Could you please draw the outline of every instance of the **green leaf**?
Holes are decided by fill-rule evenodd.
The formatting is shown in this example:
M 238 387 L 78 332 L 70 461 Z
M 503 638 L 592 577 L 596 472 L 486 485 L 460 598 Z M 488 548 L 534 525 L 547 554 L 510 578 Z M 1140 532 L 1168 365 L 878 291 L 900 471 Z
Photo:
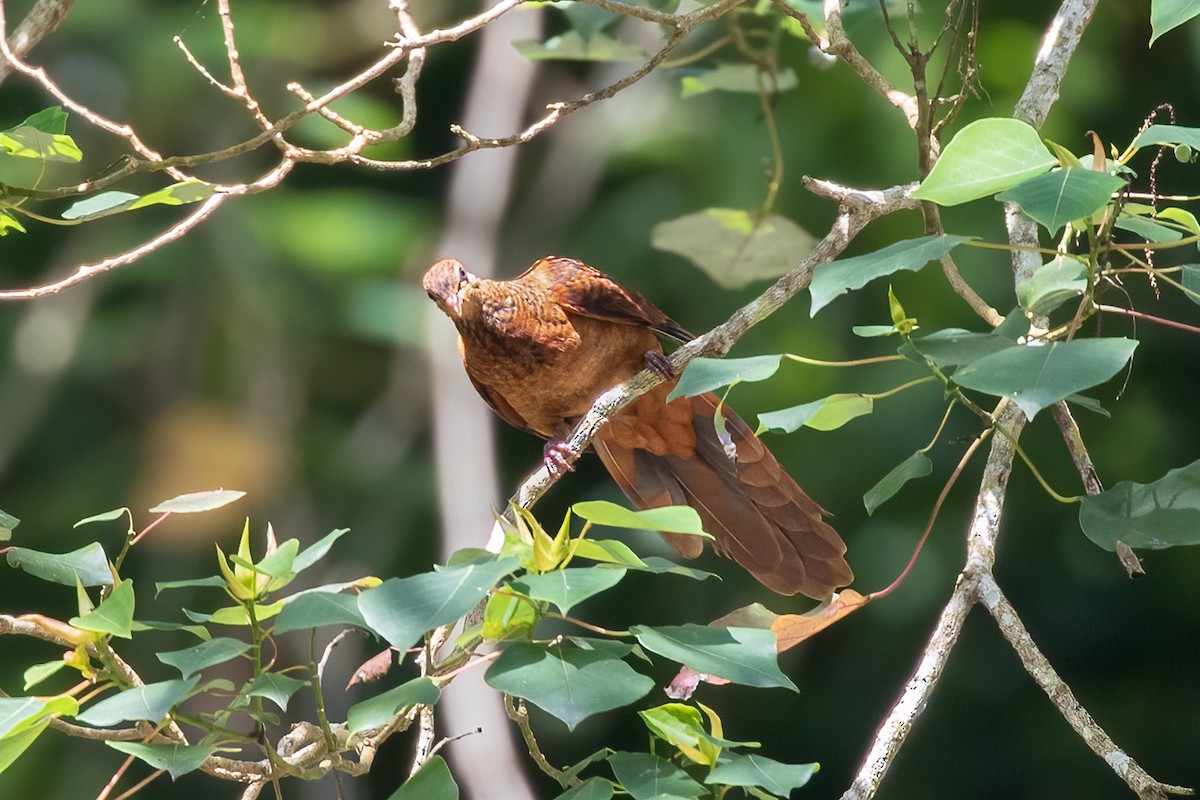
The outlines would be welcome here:
M 1087 288 L 1087 271 L 1085 266 L 1077 260 L 1058 256 L 1035 271 L 1032 275 L 1017 286 L 1016 293 L 1020 305 L 1034 315 L 1047 315 L 1068 300 L 1081 296 Z
M 242 491 L 221 489 L 183 494 L 162 502 L 148 510 L 153 513 L 198 513 L 217 509 L 229 504 L 245 496 L 246 492 Z
M 657 249 L 678 254 L 692 262 L 721 287 L 731 289 L 741 288 L 754 281 L 775 278 L 786 273 L 810 252 L 815 242 L 813 237 L 788 218 L 773 214 L 766 216 L 755 226 L 755 214 L 741 209 L 709 208 L 685 216 L 659 223 L 651 231 L 651 245 Z
M 135 603 L 135 597 L 132 581 L 127 579 L 121 582 L 93 611 L 70 619 L 68 623 L 80 629 L 103 634 L 109 634 L 123 638 L 131 638 L 131 627 Z
M 1139 149 L 1147 146 L 1184 144 L 1194 149 L 1200 149 L 1200 127 L 1189 127 L 1161 124 L 1155 124 L 1150 126 L 1137 137 L 1134 142 L 1134 147 Z M 1185 0 L 1190 3 L 1196 0 Z
M 692 397 L 736 382 L 755 382 L 764 380 L 774 375 L 781 363 L 782 355 L 777 354 L 733 359 L 718 359 L 699 357 L 692 360 L 687 364 L 683 373 L 668 395 L 667 403 L 679 397 Z
M 864 338 L 872 338 L 888 336 L 899 332 L 895 325 L 861 325 L 859 326 L 853 326 L 851 330 L 857 336 Z
M 96 727 L 109 727 L 125 721 L 147 720 L 156 723 L 164 719 L 171 708 L 186 698 L 200 680 L 199 675 L 183 680 L 171 680 L 129 689 L 95 703 L 76 717 L 79 722 Z
M 513 46 L 522 56 L 531 61 L 556 60 L 613 62 L 625 62 L 644 61 L 648 54 L 640 47 L 621 41 L 606 34 L 597 32 L 585 40 L 578 31 L 571 30 L 542 42 L 534 39 L 513 41 Z
M 107 741 L 107 745 L 114 749 L 139 758 L 154 768 L 168 771 L 173 780 L 197 769 L 219 748 L 211 745 L 185 745 L 177 743 L 157 743 L 149 744 L 137 742 Z
M 725 752 L 715 767 L 704 780 L 705 784 L 747 787 L 761 787 L 771 794 L 788 798 L 794 790 L 805 785 L 820 768 L 818 763 L 789 765 L 755 754 L 742 754 Z
M 804 426 L 823 431 L 833 430 L 862 415 L 870 414 L 873 410 L 873 398 L 857 393 L 842 393 L 832 395 L 806 404 L 764 413 L 759 415 L 760 430 L 774 430 L 790 433 Z
M 704 531 L 698 514 L 689 506 L 679 505 L 636 511 L 631 510 L 607 501 L 586 501 L 577 503 L 571 506 L 571 511 L 578 516 L 596 525 L 611 527 L 697 535 L 712 538 Z
M 513 592 L 502 589 L 492 593 L 488 599 L 483 618 L 481 633 L 484 638 L 490 641 L 501 641 L 517 638 L 528 638 L 530 629 L 535 625 L 539 617 L 538 610 L 529 599 Z
M 49 134 L 65 134 L 66 130 L 67 114 L 61 106 L 53 106 L 39 111 L 25 119 L 18 127 L 27 126 Z
M 686 98 L 716 90 L 725 91 L 753 93 L 757 94 L 761 88 L 769 92 L 777 93 L 795 88 L 798 84 L 796 73 L 790 68 L 786 68 L 772 75 L 761 74 L 757 64 L 743 63 L 724 63 L 710 69 L 684 75 L 681 82 L 681 98 Z
M 761 687 L 781 687 L 798 691 L 790 679 L 780 671 L 777 663 L 776 638 L 770 630 L 734 627 L 716 627 L 688 624 L 683 626 L 663 627 L 635 626 L 630 630 L 646 649 L 690 667 L 698 672 L 723 678 L 738 684 Z
M 389 797 L 389 800 L 458 800 L 460 793 L 445 761 L 440 755 L 434 755 L 420 769 Z
M 1178 241 L 1184 236 L 1183 232 L 1175 228 L 1163 225 L 1155 221 L 1147 215 L 1136 215 L 1127 213 L 1124 209 L 1114 223 L 1115 227 L 1133 233 L 1146 241 L 1156 243 Z
M 74 698 L 67 695 L 48 697 L 0 697 L 0 740 L 15 735 L 36 725 L 48 717 L 73 716 L 78 712 L 78 703 Z
M 573 606 L 616 585 L 626 574 L 626 570 L 621 568 L 593 568 L 569 568 L 557 570 L 540 575 L 527 575 L 512 583 L 512 588 L 534 599 L 552 603 L 564 614 L 568 614 Z
M 897 349 L 900 354 L 918 363 L 924 363 L 926 359 L 941 369 L 959 366 L 979 359 L 987 355 L 1017 346 L 1015 341 L 995 333 L 978 333 L 955 328 L 947 328 L 923 337 L 913 338 Z
M 51 554 L 19 547 L 12 547 L 7 552 L 8 565 L 21 569 L 43 580 L 70 586 L 80 583 L 84 586 L 103 586 L 112 584 L 113 576 L 103 549 L 99 543 L 94 542 L 77 550 L 63 554 Z
M 868 515 L 872 515 L 876 509 L 896 494 L 910 480 L 927 476 L 932 473 L 932 463 L 924 453 L 918 451 L 914 453 L 894 468 L 874 486 L 864 494 L 863 500 Z
M 358 606 L 359 596 L 324 592 L 308 592 L 294 598 L 283 607 L 275 624 L 274 633 L 279 634 L 295 630 L 332 625 L 348 625 L 360 628 L 368 627 Z
M 23 674 L 23 691 L 28 691 L 32 688 L 56 673 L 67 665 L 62 658 L 51 661 L 31 666 L 26 669 Z
M 1052 233 L 1057 233 L 1066 223 L 1089 217 L 1101 209 L 1111 200 L 1112 194 L 1125 185 L 1125 179 L 1091 170 L 1066 168 L 1029 178 L 1011 189 L 996 195 L 998 201 L 1016 203 L 1027 216 L 1040 224 Z
M 72 528 L 77 528 L 83 525 L 97 522 L 112 521 L 120 518 L 128 513 L 128 509 L 124 507 L 120 508 L 87 517 L 76 522 Z
M 202 626 L 182 623 L 151 620 L 134 620 L 131 624 L 131 631 L 135 633 L 148 630 L 165 631 L 185 631 L 202 640 L 208 640 L 212 638 L 210 633 Z
M 0 739 L 0 773 L 4 772 L 41 734 L 49 726 L 50 720 L 46 718 L 14 734 Z
M 156 596 L 163 591 L 182 588 L 205 587 L 222 587 L 226 585 L 225 580 L 219 576 L 211 576 L 203 578 L 160 582 L 155 584 L 156 588 Z
M 266 672 L 247 683 L 239 693 L 248 697 L 263 697 L 271 701 L 282 711 L 286 711 L 288 702 L 291 696 L 302 687 L 308 685 L 306 681 L 297 679 L 280 673 Z
M 609 800 L 613 797 L 614 789 L 612 782 L 606 779 L 598 777 L 592 777 L 585 780 L 580 784 L 557 796 L 554 800 Z
M 894 243 L 872 253 L 822 264 L 816 267 L 810 286 L 811 301 L 810 316 L 814 315 L 834 299 L 850 290 L 858 289 L 875 279 L 889 275 L 902 270 L 917 271 L 931 261 L 940 259 L 960 244 L 974 237 L 941 234 L 921 237 Z
M 1011 397 L 1031 420 L 1038 411 L 1075 393 L 1107 381 L 1128 362 L 1137 345 L 1136 341 L 1123 338 L 1098 338 L 1049 343 L 1045 345 L 1012 347 L 983 357 L 960 368 L 954 373 L 953 380 L 960 386 L 993 395 Z
M 1200 0 L 1152 0 L 1150 18 L 1152 28 L 1151 45 L 1160 37 L 1169 31 L 1181 25 L 1200 14 Z
M 1113 551 L 1118 540 L 1134 548 L 1159 549 L 1173 546 L 1200 544 L 1200 460 L 1170 471 L 1157 480 L 1144 485 L 1124 480 L 1098 495 L 1084 497 L 1080 511 L 1080 525 L 1089 539 L 1107 550 Z
M 667 559 L 655 556 L 649 556 L 643 559 L 644 567 L 638 571 L 647 571 L 653 574 L 671 574 L 683 576 L 696 580 L 705 580 L 711 577 L 718 577 L 713 573 L 702 570 L 681 565 Z
M 440 691 L 429 677 L 419 677 L 351 706 L 347 715 L 347 725 L 350 733 L 353 734 L 383 726 L 405 707 L 415 705 L 434 706 L 440 698 Z
M 0 150 L 14 157 L 36 159 L 49 162 L 79 163 L 82 159 L 82 153 L 71 137 L 61 133 L 49 133 L 26 123 L 0 133 Z
M 929 200 L 943 206 L 951 206 L 992 195 L 1010 188 L 1053 167 L 1058 162 L 1042 141 L 1037 131 L 1025 122 L 1011 118 L 985 118 L 971 123 L 960 130 L 945 147 L 937 162 L 913 195 L 915 199 Z
M 250 644 L 227 637 L 216 637 L 189 648 L 178 650 L 158 653 L 157 656 L 160 661 L 179 670 L 183 678 L 189 678 L 207 667 L 227 662 L 241 655 L 250 649 Z
M 562 721 L 572 730 L 583 720 L 595 714 L 629 704 L 646 695 L 654 685 L 652 680 L 632 669 L 626 662 L 607 653 L 559 644 L 547 646 L 519 642 L 508 647 L 486 672 L 485 681 L 494 689 L 529 701 Z
M 259 562 L 255 563 L 238 555 L 230 555 L 230 561 L 254 572 L 282 581 L 284 585 L 296 576 L 292 569 L 299 547 L 299 542 L 295 539 L 289 539 L 278 545 L 274 552 L 267 554 Z M 272 584 L 272 588 L 281 588 Z
M 664 795 L 689 798 L 703 796 L 706 792 L 703 786 L 694 780 L 680 768 L 661 758 L 647 753 L 616 752 L 608 758 L 618 781 L 635 800 L 653 800 Z
M 153 205 L 168 205 L 175 206 L 193 203 L 206 199 L 214 193 L 215 186 L 198 180 L 190 180 L 173 184 L 143 196 L 121 191 L 112 191 L 104 192 L 76 202 L 62 212 L 61 217 L 68 220 L 88 221 Z
M 359 609 L 367 625 L 400 651 L 406 650 L 420 639 L 425 632 L 458 619 L 471 610 L 500 579 L 518 567 L 518 559 L 506 558 L 488 562 L 443 569 L 437 572 L 425 573 L 401 579 L 389 579 L 379 586 L 363 592 L 358 598 Z
M 1182 266 L 1183 273 L 1181 283 L 1190 293 L 1186 296 L 1195 303 L 1200 304 L 1200 265 L 1196 264 L 1188 264 Z
M 575 556 L 605 563 L 609 563 L 637 570 L 647 570 L 647 563 L 638 556 L 625 544 L 617 540 L 598 540 L 585 538 L 575 541 L 572 545 Z
M 0 511 L 0 542 L 9 540 L 13 531 L 20 523 L 19 519 L 1 510 Z
M 310 567 L 326 555 L 337 540 L 347 533 L 350 529 L 336 529 L 317 542 L 301 551 L 295 558 L 292 567 L 293 572 L 299 573 Z

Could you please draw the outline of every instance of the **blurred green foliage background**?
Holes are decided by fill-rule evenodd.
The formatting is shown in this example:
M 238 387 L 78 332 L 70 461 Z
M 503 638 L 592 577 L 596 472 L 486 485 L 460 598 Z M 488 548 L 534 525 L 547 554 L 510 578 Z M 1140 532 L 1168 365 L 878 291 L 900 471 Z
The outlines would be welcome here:
M 101 535 L 112 553 L 123 530 L 72 529 L 82 517 L 126 504 L 148 522 L 146 508 L 178 493 L 222 486 L 250 492 L 226 513 L 172 520 L 136 551 L 125 570 L 140 585 L 210 573 L 213 541 L 232 548 L 244 516 L 308 543 L 336 527 L 352 528 L 313 581 L 412 574 L 436 559 L 438 530 L 423 319 L 434 310 L 419 288 L 420 275 L 439 253 L 448 169 L 387 175 L 349 167 L 300 166 L 279 189 L 229 202 L 195 232 L 139 262 L 45 300 L 0 305 L 0 507 L 22 519 L 17 544 L 64 552 Z M 756 208 L 765 192 L 769 144 L 755 96 L 718 92 L 680 100 L 678 74 L 664 73 L 623 95 L 577 114 L 522 150 L 499 248 L 506 277 L 548 252 L 583 259 L 642 292 L 691 330 L 708 330 L 763 287 L 723 292 L 683 259 L 650 248 L 653 225 L 708 206 Z M 1158 779 L 1195 786 L 1200 738 L 1200 553 L 1182 549 L 1144 554 L 1148 576 L 1134 583 L 1078 530 L 1075 508 L 1056 505 L 1019 466 L 1006 511 L 997 575 L 1036 639 L 1094 717 Z M 764 742 L 763 754 L 785 761 L 820 761 L 823 770 L 798 796 L 830 797 L 844 790 L 880 720 L 907 679 L 962 561 L 964 527 L 982 459 L 977 459 L 947 504 L 929 545 L 903 588 L 783 657 L 802 693 L 705 687 L 697 697 L 723 714 L 727 736 Z M 938 691 L 884 785 L 884 798 L 1120 798 L 1128 791 L 1058 718 L 988 619 L 975 610 Z M 200 79 L 171 42 L 180 34 L 201 60 L 218 65 L 223 52 L 213 3 L 110 0 L 77 4 L 60 30 L 31 54 L 68 92 L 114 119 L 131 122 L 149 145 L 174 154 L 215 150 L 254 133 L 243 109 Z M 943 408 L 937 390 L 927 385 L 877 404 L 876 413 L 835 432 L 770 437 L 771 448 L 814 498 L 835 513 L 862 591 L 883 587 L 902 568 L 940 488 L 977 424 L 959 413 L 933 455 L 936 473 L 867 518 L 861 494 L 934 433 Z M 786 39 L 780 57 L 800 78 L 776 103 L 787 173 L 776 210 L 821 236 L 836 210 L 799 186 L 804 173 L 866 188 L 915 180 L 915 148 L 903 120 L 840 66 L 815 69 L 802 40 Z M 1184 26 L 1149 49 L 1148 2 L 1101 3 L 1043 134 L 1079 153 L 1090 152 L 1089 129 L 1122 148 L 1157 104 L 1173 102 L 1180 125 L 1200 125 L 1200 27 Z M 1150 480 L 1200 457 L 1200 418 L 1194 412 L 1200 351 L 1188 333 L 1110 318 L 1103 328 L 1142 340 L 1123 394 L 1117 379 L 1099 396 L 1113 418 L 1078 413 L 1102 481 Z M 287 81 L 325 89 L 370 63 L 393 28 L 383 0 L 288 2 L 235 2 L 243 65 L 270 114 L 292 109 Z M 38 225 L 0 240 L 0 281 L 6 287 L 32 285 L 141 242 L 180 216 L 180 209 L 155 207 L 70 229 Z M 702 622 L 755 600 L 783 613 L 804 603 L 772 596 L 726 561 L 704 559 L 722 584 L 632 576 L 588 616 L 599 624 Z M 747 335 L 733 355 L 788 351 L 830 360 L 888 353 L 893 341 L 856 339 L 849 326 L 887 322 L 887 285 L 870 285 L 810 319 L 803 296 Z M 982 3 L 978 48 L 982 90 L 958 122 L 1011 112 L 1054 3 Z M 103 747 L 47 734 L 0 782 L 3 798 L 93 797 L 123 758 Z M 431 156 L 452 146 L 478 36 L 433 49 L 419 88 L 420 118 L 414 134 L 376 157 Z M 745 417 L 841 391 L 880 391 L 914 375 L 903 366 L 847 371 L 790 366 L 767 384 L 738 387 L 731 400 Z M 894 276 L 895 292 L 924 329 L 981 326 L 934 268 Z M 540 719 L 551 761 L 566 763 L 603 745 L 644 748 L 645 732 L 631 709 L 594 719 L 569 738 L 555 720 Z M 72 615 L 74 597 L 14 571 L 1 571 L 0 610 Z M 1079 481 L 1048 413 L 1029 428 L 1023 443 L 1059 492 L 1078 493 Z M 967 279 L 1001 311 L 1015 305 L 1006 254 L 963 248 L 957 257 Z M 536 509 L 549 527 L 574 500 L 617 495 L 598 463 L 586 463 Z M 600 84 L 613 66 L 543 64 L 534 105 Z M 399 738 L 369 777 L 348 784 L 350 797 L 386 796 L 407 769 L 410 740 Z M 904 72 L 874 13 L 852 16 L 850 33 L 884 73 L 899 81 Z M 8 636 L 0 640 L 0 688 L 18 692 L 22 667 L 55 656 L 53 647 Z M 515 431 L 498 430 L 505 492 L 539 461 L 541 442 Z M 1003 241 L 1001 207 L 983 200 L 945 213 L 946 229 Z M 0 128 L 53 103 L 29 83 L 11 75 L 0 89 Z M 398 102 L 382 81 L 337 107 L 369 125 L 395 122 Z M 1130 278 L 1126 284 L 1136 308 L 1196 323 L 1196 306 Z M 69 129 L 85 153 L 80 178 L 119 158 L 121 144 L 72 118 Z M 853 242 L 854 253 L 920 234 L 918 214 L 881 220 Z M 236 787 L 197 774 L 177 788 L 160 779 L 142 796 L 236 796 Z M 413 6 L 426 28 L 449 24 L 477 9 L 472 3 L 426 0 Z M 153 598 L 142 591 L 138 617 L 159 618 L 212 601 L 203 595 Z M 211 181 L 243 180 L 271 162 L 267 151 L 201 171 Z M 1165 192 L 1197 193 L 1197 168 L 1166 160 L 1158 182 Z M 363 641 L 341 656 L 336 686 L 372 648 Z M 299 139 L 326 146 L 333 129 L 314 118 Z M 328 783 L 288 789 L 288 796 L 333 797 Z M 943 18 L 936 0 L 921 11 L 926 36 Z M 130 659 L 157 680 L 169 669 L 132 652 Z M 352 691 L 329 699 L 334 717 L 361 696 Z M 7 2 L 10 25 L 32 4 Z M 141 177 L 131 191 L 158 185 Z

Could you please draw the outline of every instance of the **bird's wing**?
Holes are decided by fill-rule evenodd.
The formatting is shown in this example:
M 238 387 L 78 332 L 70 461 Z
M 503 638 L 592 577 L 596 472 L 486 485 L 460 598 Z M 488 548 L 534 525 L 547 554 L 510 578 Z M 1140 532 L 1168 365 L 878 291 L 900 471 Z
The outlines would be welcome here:
M 665 336 L 684 342 L 694 339 L 693 335 L 638 293 L 623 287 L 602 272 L 577 260 L 554 256 L 541 259 L 516 279 L 542 287 L 549 291 L 559 305 L 571 312 L 582 316 L 645 327 Z

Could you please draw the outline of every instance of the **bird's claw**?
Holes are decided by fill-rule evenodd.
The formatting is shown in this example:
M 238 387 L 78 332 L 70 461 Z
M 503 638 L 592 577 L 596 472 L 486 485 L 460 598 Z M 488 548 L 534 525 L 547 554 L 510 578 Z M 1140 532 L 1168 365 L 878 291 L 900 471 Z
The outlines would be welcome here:
M 648 350 L 644 355 L 644 359 L 646 368 L 668 381 L 676 378 L 675 371 L 669 358 L 665 353 L 659 350 Z
M 544 463 L 551 475 L 559 477 L 567 472 L 574 471 L 575 467 L 573 463 L 576 457 L 565 441 L 554 440 L 546 443 L 544 450 Z

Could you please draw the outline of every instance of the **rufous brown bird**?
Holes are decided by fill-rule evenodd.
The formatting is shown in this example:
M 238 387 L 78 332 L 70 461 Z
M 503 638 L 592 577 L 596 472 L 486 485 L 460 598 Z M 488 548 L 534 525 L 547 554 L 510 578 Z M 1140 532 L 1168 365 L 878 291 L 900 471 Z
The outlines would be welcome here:
M 584 263 L 569 258 L 546 257 L 512 281 L 478 278 L 453 259 L 440 260 L 424 275 L 423 288 L 457 326 L 461 354 L 470 379 L 484 400 L 509 424 L 547 438 L 546 462 L 553 469 L 571 468 L 562 455 L 562 440 L 599 394 L 649 366 L 670 373 L 657 334 L 685 342 L 694 337 L 646 299 Z M 664 402 L 675 380 L 667 381 L 632 402 L 603 428 L 591 443 L 615 481 L 634 504 L 643 509 L 683 503 L 694 507 L 714 541 L 714 551 L 733 559 L 774 592 L 823 599 L 852 580 L 842 539 L 824 519 L 826 512 L 802 491 L 740 417 L 726 406 L 720 407 L 737 456 L 727 454 L 713 423 L 719 400 L 713 393 Z M 664 532 L 663 537 L 685 559 L 701 554 L 703 538 Z

